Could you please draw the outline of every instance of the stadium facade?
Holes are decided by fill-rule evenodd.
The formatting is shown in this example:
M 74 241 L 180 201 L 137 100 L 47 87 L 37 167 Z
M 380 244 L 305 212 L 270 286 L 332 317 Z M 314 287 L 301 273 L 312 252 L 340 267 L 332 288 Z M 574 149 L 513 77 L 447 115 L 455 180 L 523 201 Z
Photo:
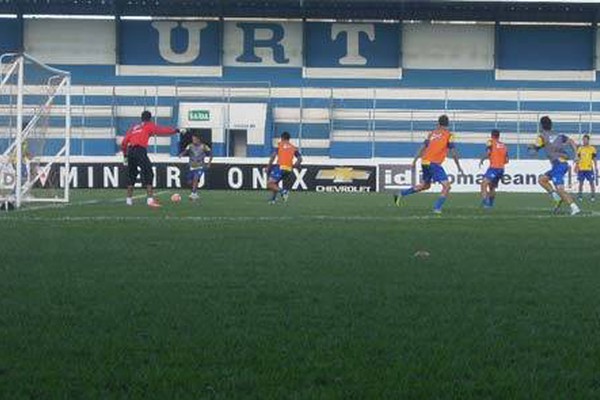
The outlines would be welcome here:
M 47 1 L 43 6 L 28 2 L 3 1 L 0 12 L 5 12 L 0 24 L 0 53 L 25 51 L 44 62 L 72 72 L 72 155 L 115 156 L 123 134 L 144 108 L 153 111 L 158 123 L 198 129 L 212 141 L 216 156 L 264 157 L 270 153 L 274 139 L 284 130 L 289 131 L 306 156 L 332 158 L 411 157 L 440 112 L 449 114 L 463 156 L 478 157 L 490 128 L 500 128 L 515 158 L 529 158 L 525 148 L 535 136 L 540 115 L 553 114 L 557 130 L 577 136 L 599 130 L 600 117 L 597 6 L 584 4 L 565 6 L 500 2 L 326 2 L 225 2 L 154 2 L 152 8 L 142 2 L 114 1 L 94 2 Z M 150 151 L 163 155 L 177 154 L 177 138 L 156 138 Z M 35 105 L 36 87 L 30 87 L 24 102 Z M 63 15 L 101 14 L 91 19 L 67 18 Z M 57 118 L 49 129 L 59 133 L 63 119 Z

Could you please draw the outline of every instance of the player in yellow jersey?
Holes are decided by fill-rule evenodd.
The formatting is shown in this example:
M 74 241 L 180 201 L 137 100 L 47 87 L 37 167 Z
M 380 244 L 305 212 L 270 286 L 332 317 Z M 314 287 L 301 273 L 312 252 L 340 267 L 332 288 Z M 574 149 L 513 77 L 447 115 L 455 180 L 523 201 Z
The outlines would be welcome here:
M 10 163 L 11 163 L 15 171 L 20 171 L 23 180 L 29 180 L 31 174 L 30 167 L 33 156 L 29 149 L 29 144 L 27 140 L 22 141 L 21 149 L 22 159 L 20 167 L 17 164 L 17 148 L 13 149 L 9 156 Z
M 583 201 L 583 196 L 582 194 L 585 181 L 588 181 L 590 185 L 591 196 L 590 201 L 595 202 L 595 183 L 598 172 L 597 161 L 596 157 L 597 153 L 595 147 L 590 144 L 590 136 L 586 134 L 583 137 L 583 144 L 577 148 L 577 156 L 575 168 L 577 173 L 577 177 L 579 184 L 578 197 L 578 201 Z
M 281 139 L 276 150 L 272 154 L 267 167 L 267 172 L 269 176 L 267 187 L 272 193 L 272 197 L 269 203 L 274 205 L 279 193 L 283 200 L 287 202 L 290 188 L 290 178 L 294 167 L 299 167 L 302 161 L 302 157 L 299 151 L 290 141 L 290 134 L 284 131 L 281 135 Z M 282 181 L 282 188 L 280 191 L 279 184 Z M 277 158 L 277 164 L 274 163 Z M 294 163 L 294 158 L 297 161 Z

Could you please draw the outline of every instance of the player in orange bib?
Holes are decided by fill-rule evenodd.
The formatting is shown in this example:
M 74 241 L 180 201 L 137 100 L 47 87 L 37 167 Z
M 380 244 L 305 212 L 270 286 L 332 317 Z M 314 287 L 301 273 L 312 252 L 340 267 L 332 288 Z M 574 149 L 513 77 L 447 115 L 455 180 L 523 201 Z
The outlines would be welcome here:
M 401 206 L 401 199 L 412 194 L 427 190 L 431 187 L 431 182 L 439 182 L 442 186 L 442 191 L 439 197 L 434 204 L 434 213 L 441 214 L 442 207 L 451 189 L 451 185 L 447 175 L 442 165 L 446 158 L 449 149 L 457 166 L 460 175 L 464 173 L 460 164 L 458 154 L 454 146 L 454 139 L 452 133 L 448 130 L 449 120 L 445 114 L 438 118 L 438 125 L 436 129 L 430 132 L 412 163 L 414 169 L 419 158 L 422 158 L 422 182 L 419 184 L 410 188 L 399 191 L 394 197 L 394 201 L 397 206 Z
M 289 195 L 290 185 L 290 178 L 294 167 L 299 167 L 302 161 L 302 157 L 299 151 L 290 141 L 290 134 L 284 131 L 281 135 L 281 139 L 276 150 L 272 154 L 267 167 L 269 178 L 267 186 L 272 193 L 270 204 L 274 204 L 277 199 L 277 195 L 280 194 L 283 200 L 287 201 Z M 279 188 L 279 184 L 282 180 L 282 189 Z M 277 164 L 274 163 L 277 158 Z
M 505 144 L 500 141 L 500 132 L 495 129 L 491 131 L 491 138 L 487 143 L 487 153 L 482 158 L 480 162 L 480 168 L 486 159 L 489 159 L 489 166 L 485 174 L 481 183 L 481 188 L 482 204 L 484 208 L 492 208 L 495 202 L 496 190 L 500 181 L 504 175 L 504 170 L 505 166 L 509 161 L 508 154 L 508 150 Z

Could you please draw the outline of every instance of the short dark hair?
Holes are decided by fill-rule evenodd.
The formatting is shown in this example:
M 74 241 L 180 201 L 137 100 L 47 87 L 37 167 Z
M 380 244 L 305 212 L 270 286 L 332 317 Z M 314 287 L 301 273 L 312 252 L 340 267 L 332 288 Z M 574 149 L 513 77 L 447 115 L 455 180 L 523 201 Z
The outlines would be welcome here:
M 589 140 L 590 139 L 590 135 L 588 134 L 584 134 L 583 137 L 584 139 L 588 139 Z
M 491 136 L 495 138 L 499 138 L 500 136 L 500 131 L 497 129 L 493 129 L 491 132 Z
M 290 140 L 291 137 L 289 132 L 285 131 L 281 134 L 281 139 L 286 140 Z
M 150 121 L 152 119 L 152 115 L 150 111 L 144 110 L 141 114 L 141 120 L 145 122 Z
M 438 119 L 438 123 L 440 126 L 447 127 L 449 126 L 449 119 L 447 115 L 440 115 Z
M 196 131 L 192 133 L 192 137 L 196 137 L 202 141 L 203 139 L 201 133 L 197 131 Z
M 552 123 L 551 119 L 547 116 L 543 116 L 540 120 L 540 124 L 542 128 L 542 129 L 547 131 L 552 129 Z

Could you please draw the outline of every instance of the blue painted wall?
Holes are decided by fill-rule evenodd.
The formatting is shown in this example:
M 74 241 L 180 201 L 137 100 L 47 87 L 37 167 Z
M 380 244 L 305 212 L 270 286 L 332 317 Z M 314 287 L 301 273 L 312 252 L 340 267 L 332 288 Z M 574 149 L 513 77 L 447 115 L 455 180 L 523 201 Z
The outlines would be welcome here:
M 306 47 L 306 67 L 333 67 L 338 68 L 351 67 L 355 69 L 356 65 L 343 65 L 338 61 L 346 55 L 347 49 L 348 33 L 338 33 L 335 38 L 331 38 L 334 24 L 322 22 L 308 22 L 305 27 Z M 359 54 L 367 60 L 363 67 L 382 68 L 397 68 L 401 66 L 400 60 L 401 38 L 401 24 L 392 24 L 376 23 L 374 27 L 373 41 L 365 32 L 358 33 Z
M 16 19 L 8 19 L 0 18 L 0 54 L 12 52 L 16 52 L 20 51 L 21 47 L 22 39 L 22 33 L 20 23 L 20 21 Z
M 184 54 L 190 46 L 190 36 L 194 34 L 199 38 L 200 49 L 197 56 L 193 61 L 182 63 L 182 65 L 193 66 L 217 66 L 221 64 L 220 53 L 221 44 L 220 35 L 221 23 L 214 21 L 200 22 L 206 25 L 200 33 L 193 29 L 183 27 L 186 21 L 179 22 L 169 21 L 156 21 L 152 23 L 148 21 L 135 21 L 128 20 L 120 22 L 119 59 L 122 65 L 153 65 L 162 66 L 175 64 L 162 57 L 159 50 L 160 31 L 156 27 L 163 25 L 166 31 L 169 31 L 168 42 L 170 47 L 175 54 Z M 168 24 L 175 25 L 172 29 L 166 29 Z M 188 24 L 193 21 L 187 21 Z
M 591 27 L 563 26 L 524 26 L 506 25 L 499 28 L 499 36 L 498 61 L 500 69 L 531 70 L 594 70 L 593 59 L 594 31 Z

